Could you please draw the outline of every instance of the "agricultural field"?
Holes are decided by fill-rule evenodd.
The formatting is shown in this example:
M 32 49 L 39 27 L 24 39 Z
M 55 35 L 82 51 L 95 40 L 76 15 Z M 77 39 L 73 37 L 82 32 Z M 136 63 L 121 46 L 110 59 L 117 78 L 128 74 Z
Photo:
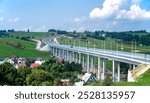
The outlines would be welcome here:
M 49 58 L 50 54 L 46 52 L 40 52 L 42 51 L 35 50 L 36 44 L 35 42 L 27 41 L 22 40 L 13 38 L 0 38 L 0 59 L 4 59 L 4 58 L 12 56 L 16 56 L 30 58 L 34 58 L 41 57 L 45 59 Z

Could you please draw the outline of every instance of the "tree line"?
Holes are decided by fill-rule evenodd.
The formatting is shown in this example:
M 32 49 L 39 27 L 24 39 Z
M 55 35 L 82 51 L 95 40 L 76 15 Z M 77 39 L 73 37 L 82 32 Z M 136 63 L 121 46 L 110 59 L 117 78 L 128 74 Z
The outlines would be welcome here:
M 58 34 L 68 34 L 68 32 L 64 30 L 61 30 L 49 29 L 48 32 L 56 32 Z
M 130 31 L 120 32 L 116 32 L 100 31 L 91 32 L 89 31 L 85 31 L 84 34 L 88 37 L 90 37 L 98 39 L 105 40 L 107 37 L 115 39 L 119 39 L 123 41 L 128 43 L 135 42 L 138 44 L 141 44 L 146 46 L 150 46 L 150 33 L 146 32 L 146 30 L 141 30 L 137 31 Z
M 136 44 L 141 44 L 146 46 L 150 46 L 150 33 L 145 32 L 145 34 L 144 35 L 140 35 L 134 34 L 134 31 L 132 34 L 127 32 L 108 32 L 107 34 L 106 32 L 106 37 L 114 38 L 119 39 L 125 42 L 131 42 L 129 43 L 134 42 L 138 43 Z M 141 31 L 140 33 L 142 33 Z

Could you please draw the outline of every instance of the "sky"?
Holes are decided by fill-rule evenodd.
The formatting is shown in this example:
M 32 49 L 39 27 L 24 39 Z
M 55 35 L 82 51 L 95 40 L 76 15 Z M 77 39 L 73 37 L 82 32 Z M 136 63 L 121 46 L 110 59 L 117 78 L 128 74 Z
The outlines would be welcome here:
M 39 32 L 48 31 L 49 28 L 71 31 L 86 31 L 84 30 L 93 31 L 97 30 L 114 31 L 122 31 L 137 30 L 141 30 L 146 29 L 144 30 L 150 31 L 150 1 L 148 0 L 0 0 L 0 30 L 2 29 L 6 29 L 25 30 L 30 29 L 30 31 L 35 31 Z

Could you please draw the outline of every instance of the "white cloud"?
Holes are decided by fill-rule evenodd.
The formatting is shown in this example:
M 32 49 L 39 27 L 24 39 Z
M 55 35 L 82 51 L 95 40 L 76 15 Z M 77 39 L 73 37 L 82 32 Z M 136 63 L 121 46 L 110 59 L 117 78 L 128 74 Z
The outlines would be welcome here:
M 15 18 L 11 18 L 7 21 L 10 22 L 18 22 L 21 18 L 22 17 L 17 17 Z
M 150 11 L 146 11 L 145 9 L 142 9 L 139 7 L 140 6 L 135 4 L 131 6 L 129 11 L 124 10 L 123 9 L 117 17 L 117 19 L 129 19 L 133 20 L 138 19 L 150 19 Z
M 4 20 L 4 17 L 0 17 L 0 22 Z
M 127 3 L 127 0 L 104 0 L 103 7 L 101 8 L 96 8 L 91 11 L 89 15 L 91 17 L 89 18 L 96 19 L 94 18 L 102 19 L 106 19 L 110 18 L 113 19 L 111 18 L 118 19 L 129 19 L 133 20 L 138 19 L 150 19 L 150 11 L 144 10 L 146 9 L 141 9 L 141 7 L 137 4 L 141 2 L 141 0 L 134 0 L 130 1 L 132 2 L 132 6 L 131 4 L 129 10 L 128 9 L 124 9 L 124 4 Z
M 42 26 L 34 30 L 37 32 L 42 32 L 46 31 L 46 27 L 47 26 L 43 25 Z
M 74 21 L 75 22 L 80 22 L 80 19 L 79 18 L 75 18 Z
M 127 0 L 105 0 L 103 4 L 103 7 L 101 8 L 97 8 L 93 9 L 91 13 L 90 14 L 90 18 L 99 18 L 103 19 L 108 18 L 118 13 L 118 11 L 126 1 Z
M 86 16 L 82 16 L 84 17 L 77 18 L 76 17 L 73 21 L 73 23 L 85 22 L 83 21 L 87 20 L 87 17 Z

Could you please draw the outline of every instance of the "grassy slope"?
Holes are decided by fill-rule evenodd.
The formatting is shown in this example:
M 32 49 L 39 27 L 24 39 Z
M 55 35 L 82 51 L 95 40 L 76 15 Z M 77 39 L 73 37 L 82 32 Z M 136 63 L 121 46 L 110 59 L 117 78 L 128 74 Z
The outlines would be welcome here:
M 123 82 L 115 83 L 112 85 L 117 86 L 150 86 L 150 68 L 147 72 L 140 76 L 137 80 L 139 82 L 129 82 L 131 83 Z
M 149 71 L 148 71 L 142 75 L 137 79 L 137 82 L 118 82 L 112 83 L 111 87 L 112 86 L 150 86 L 150 68 Z M 103 82 L 101 81 L 99 81 L 99 82 L 88 85 L 90 86 L 103 86 Z
M 21 40 L 12 38 L 0 38 L 0 59 L 3 59 L 7 57 L 15 55 L 15 56 L 26 57 L 30 57 L 34 58 L 39 57 L 45 58 L 45 59 L 49 57 L 49 54 L 45 52 L 40 52 L 42 51 L 35 50 L 36 44 L 37 43 L 26 41 Z M 21 43 L 22 46 L 25 47 L 23 50 L 15 48 L 7 44 L 7 42 L 14 44 Z

